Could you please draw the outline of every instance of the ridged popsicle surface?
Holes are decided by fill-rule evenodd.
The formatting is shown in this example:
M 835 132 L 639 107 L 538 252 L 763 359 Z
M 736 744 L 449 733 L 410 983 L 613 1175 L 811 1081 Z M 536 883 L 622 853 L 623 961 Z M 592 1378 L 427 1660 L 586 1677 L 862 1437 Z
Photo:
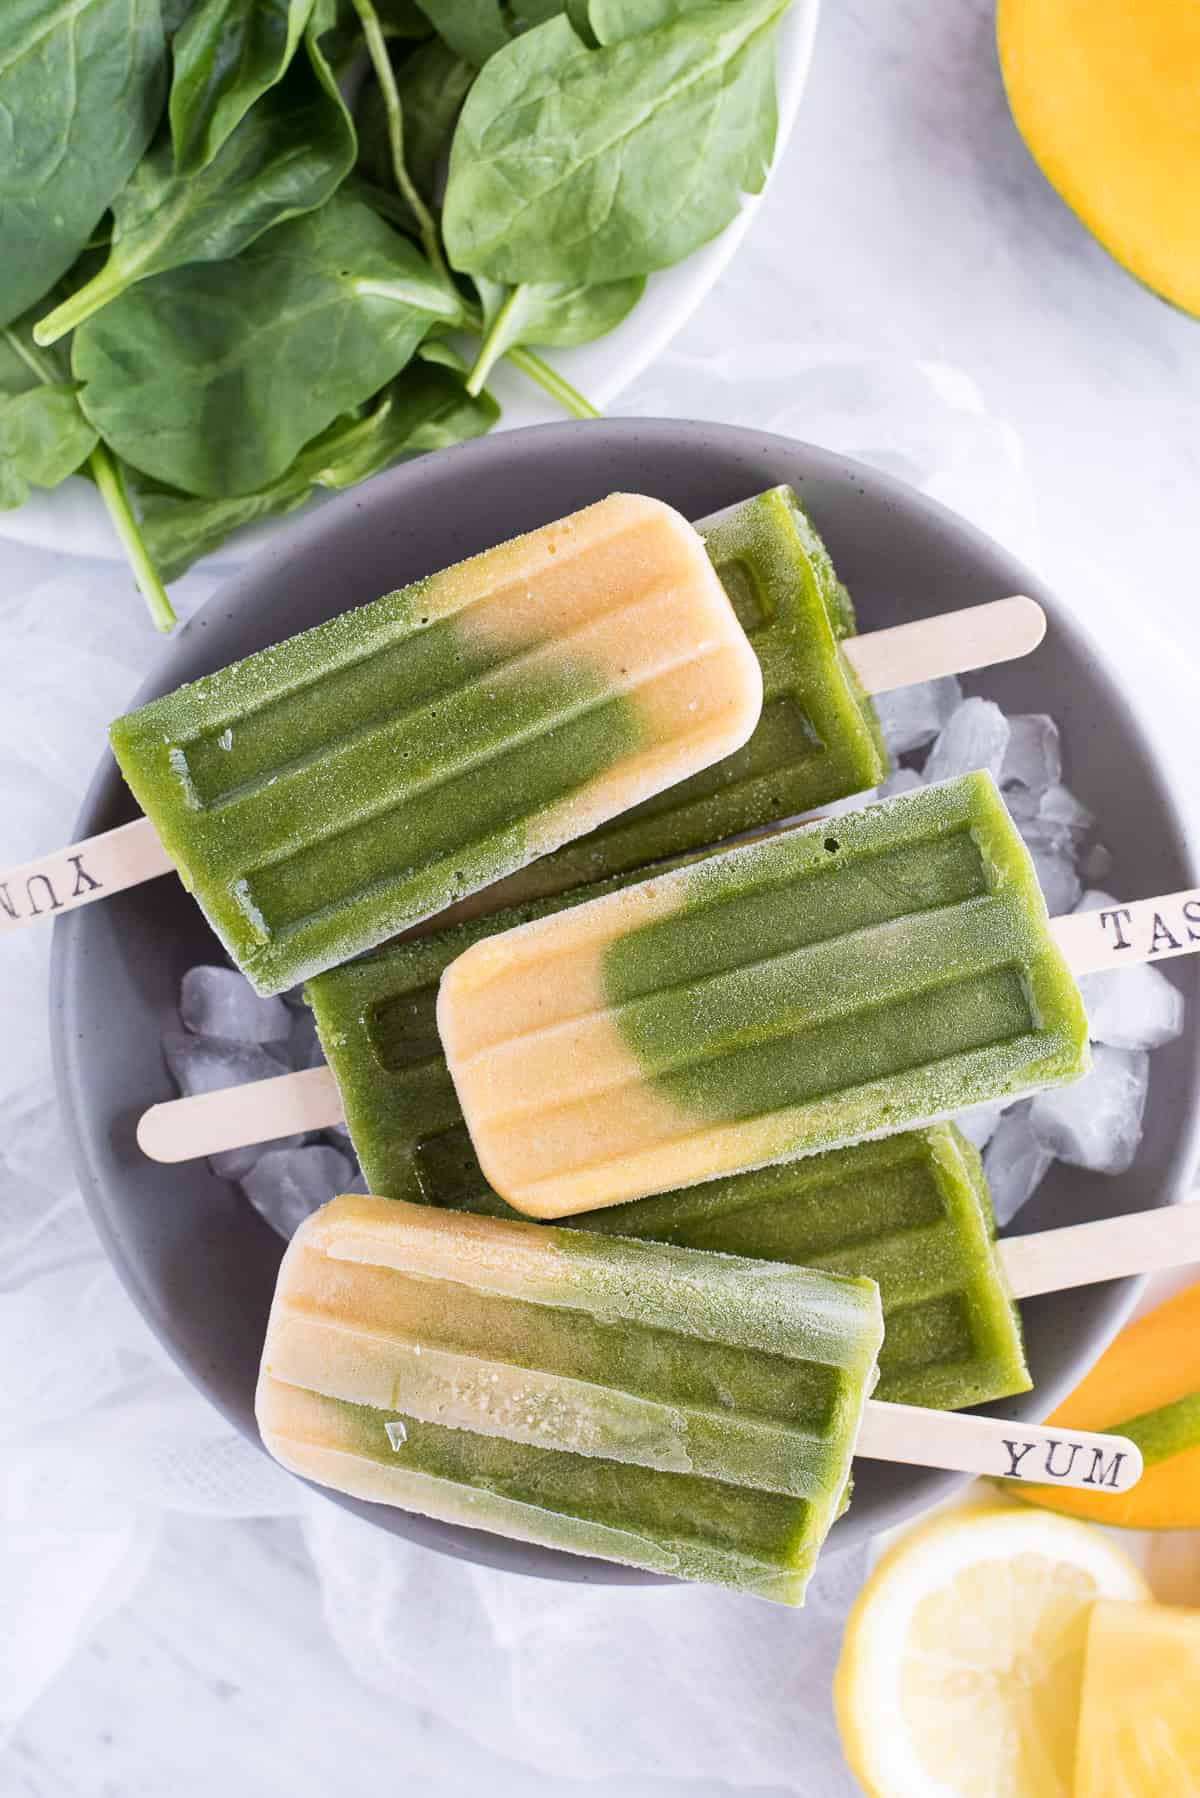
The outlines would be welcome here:
M 1052 936 L 1033 865 L 989 775 L 974 774 L 732 850 L 475 944 L 445 971 L 438 1001 L 438 1028 L 479 1161 L 491 1186 L 522 1213 L 556 1218 L 938 1121 L 973 1104 L 1074 1079 L 1088 1067 L 1086 1020 L 1078 991 Z
M 205 677 L 115 722 L 110 736 L 125 777 L 230 953 L 261 992 L 276 991 L 360 951 L 535 859 L 737 749 L 751 733 L 761 710 L 761 671 L 695 530 L 668 506 L 639 496 L 617 495 Z
M 763 670 L 763 715 L 749 740 L 730 756 L 613 819 L 469 900 L 465 910 L 473 915 L 599 881 L 668 857 L 689 853 L 875 787 L 886 777 L 889 765 L 872 704 L 842 652 L 841 644 L 857 630 L 853 604 L 813 523 L 789 486 L 779 486 L 747 499 L 700 526 L 707 550 Z
M 879 1283 L 886 1328 L 876 1397 L 949 1409 L 973 1405 L 1029 1390 L 1018 1309 L 1009 1295 L 995 1248 L 990 1198 L 977 1152 L 956 1127 L 941 1124 L 569 1218 L 570 1226 L 867 1276 Z M 519 1216 L 487 1184 L 471 1143 L 435 1028 L 437 984 L 444 967 L 473 942 L 590 895 L 589 889 L 393 946 L 315 979 L 307 989 L 328 1061 L 338 1081 L 357 1154 L 372 1193 L 451 1209 L 507 1217 Z
M 877 1291 L 871 1281 L 512 1221 L 453 1214 L 376 1198 L 336 1199 L 302 1226 L 285 1256 L 269 1323 L 256 1412 L 267 1448 L 291 1470 L 357 1496 L 562 1548 L 796 1603 L 846 1491 L 853 1448 L 883 1332 Z

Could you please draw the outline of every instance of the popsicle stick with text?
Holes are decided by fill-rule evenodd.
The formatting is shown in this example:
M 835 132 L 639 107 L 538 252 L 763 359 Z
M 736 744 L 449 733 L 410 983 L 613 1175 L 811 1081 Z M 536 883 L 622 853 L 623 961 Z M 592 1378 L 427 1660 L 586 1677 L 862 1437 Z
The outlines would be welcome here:
M 845 640 L 841 649 L 868 693 L 876 694 L 950 674 L 963 673 L 1026 656 L 1040 644 L 1047 625 L 1041 606 L 1027 596 L 1010 597 Z M 0 932 L 28 927 L 175 870 L 151 822 L 143 817 L 110 831 L 43 856 L 0 875 Z
M 867 1458 L 945 1469 L 988 1477 L 1115 1493 L 1128 1492 L 1139 1480 L 1143 1470 L 1142 1453 L 1130 1439 L 1118 1435 L 1075 1431 L 1014 1420 L 984 1417 L 965 1412 L 946 1412 L 873 1400 L 867 1403 L 854 1453 Z

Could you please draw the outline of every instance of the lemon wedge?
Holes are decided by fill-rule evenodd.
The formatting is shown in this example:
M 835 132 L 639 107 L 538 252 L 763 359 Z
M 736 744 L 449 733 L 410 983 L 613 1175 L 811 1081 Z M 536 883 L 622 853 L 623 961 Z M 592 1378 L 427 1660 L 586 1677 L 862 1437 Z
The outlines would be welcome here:
M 1153 1798 L 1193 1798 L 1200 1789 L 1200 1611 L 1157 1605 L 1124 1605 L 1101 1602 L 1093 1607 L 1089 1622 L 1076 1771 L 1075 1798 L 1130 1798 L 1131 1793 Z
M 901 1540 L 881 1561 L 851 1612 L 833 1693 L 846 1759 L 871 1798 L 1070 1798 L 1089 1609 L 1097 1599 L 1145 1600 L 1150 1591 L 1133 1562 L 1101 1532 L 1075 1521 L 1021 1507 L 986 1505 L 941 1512 Z

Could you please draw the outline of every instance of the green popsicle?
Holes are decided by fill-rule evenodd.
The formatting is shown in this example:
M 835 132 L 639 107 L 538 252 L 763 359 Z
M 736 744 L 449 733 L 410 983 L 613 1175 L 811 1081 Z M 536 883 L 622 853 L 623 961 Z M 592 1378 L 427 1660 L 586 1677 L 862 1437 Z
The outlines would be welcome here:
M 581 1554 L 594 1554 L 677 1577 L 720 1583 L 757 1596 L 798 1605 L 826 1533 L 845 1503 L 851 1461 L 883 1331 L 877 1288 L 868 1280 L 499 1219 L 460 1216 L 376 1198 L 338 1198 L 303 1223 L 285 1255 L 268 1326 L 255 1408 L 266 1447 L 289 1469 L 346 1493 Z
M 955 1409 L 1027 1390 L 1030 1383 L 1022 1352 L 1019 1320 L 993 1251 L 990 1203 L 978 1155 L 952 1126 L 938 1126 L 600 1211 L 571 1220 L 574 1226 L 870 1276 L 880 1284 L 887 1334 L 881 1355 L 879 1398 Z M 443 970 L 463 949 L 508 927 L 596 896 L 594 887 L 398 944 L 313 979 L 306 990 L 369 1188 L 376 1194 L 511 1218 L 517 1215 L 487 1186 L 472 1147 L 436 1032 L 436 990 Z M 616 890 L 637 880 L 632 874 L 599 890 Z
M 528 1216 L 563 1216 L 935 1122 L 975 1103 L 1023 1094 L 1075 1079 L 1089 1066 L 1083 1002 L 1052 933 L 1033 863 L 990 776 L 979 772 L 718 854 L 471 946 L 443 975 L 436 1014 L 439 1032 L 479 1160 L 491 1186 Z
M 115 722 L 109 734 L 122 771 L 176 866 L 229 951 L 260 992 L 271 993 L 360 952 L 720 760 L 745 743 L 761 715 L 761 670 L 695 529 L 670 507 L 643 495 L 617 494 L 178 689 Z

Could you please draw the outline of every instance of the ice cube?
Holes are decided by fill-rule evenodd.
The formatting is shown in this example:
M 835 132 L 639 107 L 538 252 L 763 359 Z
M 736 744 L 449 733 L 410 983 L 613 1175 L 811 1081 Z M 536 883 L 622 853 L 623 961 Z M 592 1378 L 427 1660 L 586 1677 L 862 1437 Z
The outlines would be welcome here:
M 1078 912 L 1112 908 L 1118 906 L 1120 902 L 1110 893 L 1105 890 L 1089 887 L 1082 892 L 1074 908 Z
M 194 1034 L 239 1043 L 265 1043 L 286 1041 L 292 1020 L 287 1007 L 278 997 L 263 997 L 257 994 L 243 975 L 230 968 L 215 966 L 196 966 L 183 976 L 180 1000 L 181 1019 L 186 1029 Z
M 1158 968 L 1139 963 L 1125 968 L 1117 967 L 1081 976 L 1078 982 L 1088 1016 L 1090 1037 L 1095 1042 L 1125 1049 L 1153 1049 L 1178 1036 L 1183 1028 L 1184 996 Z
M 1080 895 L 1080 882 L 1073 863 L 1066 855 L 1057 851 L 1039 847 L 1036 840 L 1029 844 L 1039 882 L 1051 917 L 1056 917 L 1074 910 Z
M 1145 1050 L 1125 1049 L 1099 1044 L 1094 1048 L 1092 1072 L 1073 1084 L 1038 1095 L 1031 1103 L 1030 1121 L 1035 1137 L 1045 1150 L 1074 1165 L 1100 1172 L 1119 1173 L 1131 1166 L 1141 1135 L 1149 1072 L 1149 1056 Z
M 911 768 L 901 767 L 893 770 L 877 790 L 877 797 L 882 799 L 915 790 L 924 784 L 922 776 Z
M 960 1131 L 981 1152 L 994 1135 L 1006 1106 L 1010 1102 L 1001 1100 L 975 1106 L 955 1117 L 954 1122 Z
M 328 1145 L 313 1144 L 296 1149 L 275 1149 L 263 1154 L 244 1179 L 243 1188 L 251 1202 L 268 1223 L 281 1235 L 288 1239 L 310 1214 L 336 1195 L 349 1189 L 354 1172 L 348 1157 Z
M 1058 782 L 1048 788 L 1041 797 L 1038 810 L 1038 821 L 1049 835 L 1056 832 L 1077 845 L 1095 825 L 1094 814 L 1065 786 Z
M 976 770 L 988 770 L 998 779 L 1009 740 L 1009 724 L 997 704 L 981 698 L 969 698 L 958 706 L 933 744 L 923 770 L 926 783 L 942 781 Z
M 282 1051 L 259 1044 L 246 1044 L 176 1032 L 165 1032 L 162 1039 L 163 1052 L 173 1079 L 184 1096 L 192 1096 L 277 1076 L 288 1071 Z
M 177 1032 L 166 1032 L 161 1042 L 169 1070 L 182 1094 L 189 1097 L 276 1076 L 288 1072 L 280 1047 L 235 1043 Z M 221 1179 L 240 1180 L 254 1167 L 265 1151 L 262 1144 L 221 1151 L 209 1157 L 209 1166 Z M 275 1149 L 297 1149 L 307 1141 L 302 1132 L 275 1139 Z
M 937 736 L 961 702 L 961 686 L 955 676 L 941 678 L 877 695 L 874 702 L 885 744 L 893 759 L 923 746 Z
M 1112 853 L 1104 843 L 1095 843 L 1087 851 L 1080 865 L 1082 874 L 1089 880 L 1102 879 L 1110 873 L 1113 865 Z
M 1062 768 L 1058 728 L 1053 719 L 1045 714 L 1019 714 L 1008 717 L 1010 734 L 1000 773 L 1001 786 L 1019 785 L 1036 798 L 1060 780 Z
M 209 1167 L 218 1177 L 240 1182 L 257 1163 L 267 1150 L 265 1145 L 257 1144 L 219 1152 L 208 1157 Z M 275 1148 L 300 1147 L 307 1139 L 303 1134 L 281 1137 L 271 1146 Z
M 1031 1102 L 1022 1101 L 1008 1109 L 1001 1118 L 984 1154 L 984 1171 L 990 1189 L 997 1226 L 1006 1226 L 1027 1202 L 1041 1182 L 1054 1157 L 1034 1135 L 1030 1118 Z

